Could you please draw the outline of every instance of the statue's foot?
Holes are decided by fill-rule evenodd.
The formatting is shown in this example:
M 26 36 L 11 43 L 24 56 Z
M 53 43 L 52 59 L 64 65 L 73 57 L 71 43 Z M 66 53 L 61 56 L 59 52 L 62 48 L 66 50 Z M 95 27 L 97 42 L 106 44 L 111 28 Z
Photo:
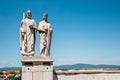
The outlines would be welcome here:
M 22 54 L 24 58 L 27 57 L 33 57 L 34 55 L 34 53 L 25 53 L 23 54 Z

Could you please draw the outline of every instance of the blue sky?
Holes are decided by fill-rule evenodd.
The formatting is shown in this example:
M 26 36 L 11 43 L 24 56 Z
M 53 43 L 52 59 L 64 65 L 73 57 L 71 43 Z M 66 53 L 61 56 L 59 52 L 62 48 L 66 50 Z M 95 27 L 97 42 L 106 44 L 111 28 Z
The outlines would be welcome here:
M 120 65 L 120 4 L 119 6 L 120 2 L 119 0 L 29 0 L 31 1 L 25 0 L 0 0 L 0 53 L 0 67 L 13 66 L 21 66 L 21 62 L 22 58 L 19 48 L 19 33 L 20 23 L 22 19 L 22 13 L 29 9 L 32 11 L 32 18 L 35 19 L 37 25 L 42 19 L 42 14 L 44 13 L 48 13 L 49 15 L 49 21 L 52 25 L 53 31 L 51 54 L 54 60 L 54 65 L 71 64 L 81 63 L 96 64 L 111 64 Z M 37 33 L 36 46 L 36 56 L 39 56 L 39 33 Z

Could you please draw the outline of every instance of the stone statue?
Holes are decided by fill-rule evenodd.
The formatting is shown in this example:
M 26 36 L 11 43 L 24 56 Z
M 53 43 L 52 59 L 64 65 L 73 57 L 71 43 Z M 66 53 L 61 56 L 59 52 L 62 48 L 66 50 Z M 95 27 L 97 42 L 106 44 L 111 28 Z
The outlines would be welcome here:
M 31 18 L 32 16 L 31 11 L 29 10 L 27 10 L 25 20 L 24 18 L 21 22 L 20 29 L 20 48 L 21 52 L 23 55 L 24 56 L 34 56 L 35 50 L 35 41 L 36 29 L 36 25 L 35 21 Z
M 46 14 L 43 14 L 43 20 L 39 23 L 38 30 L 40 34 L 40 52 L 41 56 L 50 56 L 50 48 L 51 44 L 52 32 L 51 24 L 48 22 L 47 17 L 48 19 L 48 14 L 44 13 Z

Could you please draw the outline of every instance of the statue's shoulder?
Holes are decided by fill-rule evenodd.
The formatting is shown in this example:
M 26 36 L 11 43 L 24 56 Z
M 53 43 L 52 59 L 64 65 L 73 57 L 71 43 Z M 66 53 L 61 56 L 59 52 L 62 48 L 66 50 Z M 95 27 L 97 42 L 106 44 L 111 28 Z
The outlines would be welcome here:
M 30 20 L 34 23 L 35 23 L 35 20 L 33 19 Z
M 38 22 L 41 23 L 45 23 L 45 21 L 41 20 L 43 21 Z
M 22 19 L 21 22 L 22 24 L 24 21 L 24 19 Z
M 25 18 L 26 19 L 22 19 L 21 22 L 24 23 L 28 20 Z
M 20 25 L 21 27 L 24 23 L 25 25 L 25 20 L 23 19 L 22 18 Z
M 51 27 L 51 26 L 50 22 L 47 22 L 47 25 Z
M 34 21 L 36 20 L 32 19 L 30 20 Z
M 50 24 L 52 23 L 48 22 L 49 25 L 52 25 Z
M 44 25 L 44 21 L 40 21 L 39 23 L 39 27 L 41 25 Z

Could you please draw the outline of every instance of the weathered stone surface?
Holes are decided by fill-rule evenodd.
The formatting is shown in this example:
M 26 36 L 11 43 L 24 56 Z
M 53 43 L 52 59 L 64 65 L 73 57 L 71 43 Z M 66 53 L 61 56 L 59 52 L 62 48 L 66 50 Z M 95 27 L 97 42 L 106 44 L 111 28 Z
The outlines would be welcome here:
M 23 57 L 22 64 L 22 80 L 53 80 L 53 61 L 51 57 L 25 57 L 24 59 Z
M 50 57 L 44 57 L 40 56 L 38 57 L 33 56 L 35 57 L 24 57 L 22 61 L 23 62 L 28 62 L 26 61 L 31 62 L 38 62 L 36 61 L 43 62 L 49 62 L 47 61 L 52 62 L 53 62 L 53 59 Z
M 50 49 L 51 43 L 52 33 L 52 29 L 51 24 L 48 22 L 47 17 L 48 19 L 48 14 L 43 14 L 43 20 L 39 23 L 38 30 L 40 34 L 40 55 L 44 57 L 49 56 L 50 56 Z
M 54 79 L 52 80 L 120 80 L 120 70 L 70 70 L 68 71 L 55 71 L 54 75 Z
M 36 37 L 35 39 L 36 29 L 35 31 L 36 27 L 36 24 L 34 20 L 33 18 L 32 20 L 31 14 L 32 14 L 30 10 L 27 10 L 26 14 L 26 18 L 24 19 L 22 19 L 20 27 L 20 49 L 23 56 L 34 56 L 35 50 L 35 43 Z

